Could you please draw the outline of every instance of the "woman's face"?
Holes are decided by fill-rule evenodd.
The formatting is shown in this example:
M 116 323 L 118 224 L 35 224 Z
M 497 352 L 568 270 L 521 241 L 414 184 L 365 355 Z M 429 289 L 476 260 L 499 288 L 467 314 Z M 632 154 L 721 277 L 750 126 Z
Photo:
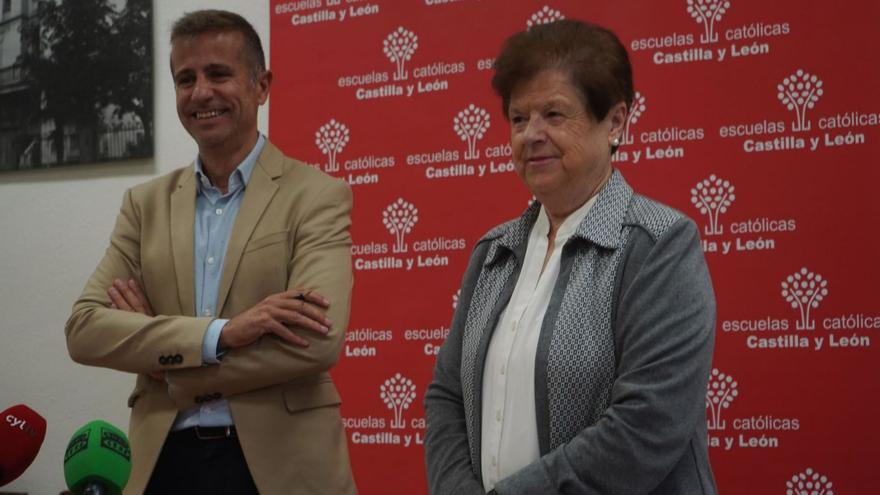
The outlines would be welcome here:
M 625 103 L 619 103 L 612 108 L 604 120 L 598 121 L 586 111 L 584 101 L 578 89 L 572 85 L 568 76 L 557 70 L 545 70 L 531 79 L 517 84 L 512 91 L 508 113 L 511 129 L 512 156 L 518 173 L 532 193 L 546 206 L 555 205 L 573 210 L 591 198 L 611 174 L 610 146 L 613 138 L 619 136 L 626 113 Z

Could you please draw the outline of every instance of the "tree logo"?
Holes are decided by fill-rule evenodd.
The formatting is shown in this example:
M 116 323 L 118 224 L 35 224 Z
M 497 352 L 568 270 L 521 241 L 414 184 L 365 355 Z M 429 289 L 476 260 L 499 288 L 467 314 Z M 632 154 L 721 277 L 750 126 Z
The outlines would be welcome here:
M 563 14 L 560 11 L 545 5 L 543 8 L 534 13 L 526 23 L 527 29 L 539 25 L 547 24 L 565 18 Z
M 795 73 L 785 78 L 777 87 L 779 101 L 790 111 L 795 111 L 797 121 L 792 125 L 794 131 L 805 131 L 811 129 L 811 124 L 806 119 L 806 114 L 808 110 L 813 108 L 823 93 L 823 82 L 816 76 L 810 74 L 799 68 Z
M 476 159 L 480 157 L 479 152 L 476 148 L 476 142 L 484 137 L 486 131 L 490 126 L 490 114 L 484 109 L 471 104 L 468 107 L 459 112 L 453 120 L 455 131 L 462 140 L 467 142 L 468 149 L 465 153 L 465 159 Z
M 718 41 L 718 35 L 714 30 L 714 23 L 719 22 L 730 6 L 730 2 L 722 0 L 687 0 L 687 11 L 698 24 L 703 24 L 704 32 L 699 39 L 703 43 L 713 43 Z
M 781 296 L 790 304 L 793 309 L 798 309 L 801 317 L 796 324 L 796 330 L 815 330 L 815 320 L 810 319 L 810 310 L 818 307 L 820 303 L 828 293 L 827 282 L 821 275 L 815 274 L 804 267 L 799 271 L 787 277 L 781 284 Z
M 329 161 L 324 169 L 328 172 L 334 172 L 339 170 L 339 165 L 336 161 L 337 153 L 340 153 L 349 142 L 349 129 L 343 124 L 332 119 L 320 127 L 315 134 L 315 142 L 322 154 L 329 155 Z
M 404 241 L 406 234 L 410 233 L 412 229 L 418 221 L 418 211 L 414 205 L 398 197 L 396 201 L 387 206 L 383 213 L 383 223 L 390 233 L 395 235 L 396 241 L 394 248 L 394 252 L 407 252 L 407 246 Z
M 635 91 L 633 102 L 629 111 L 622 136 L 622 144 L 631 144 L 634 140 L 630 131 L 630 126 L 636 124 L 638 120 L 646 109 L 645 98 L 640 92 Z
M 722 418 L 722 411 L 728 408 L 738 394 L 737 387 L 737 383 L 731 376 L 721 372 L 717 368 L 713 368 L 708 385 L 706 396 L 706 406 L 709 410 L 708 425 L 708 429 L 713 430 L 720 430 L 726 428 L 726 423 Z
M 709 224 L 705 228 L 705 235 L 718 235 L 723 234 L 723 226 L 719 225 L 719 215 L 726 212 L 728 208 L 735 199 L 734 187 L 729 181 L 718 178 L 713 174 L 708 178 L 698 183 L 691 190 L 691 201 L 700 213 L 709 217 Z
M 391 32 L 385 39 L 383 43 L 383 51 L 390 61 L 396 64 L 396 71 L 394 75 L 394 80 L 405 80 L 408 76 L 405 66 L 406 62 L 410 60 L 418 47 L 418 37 L 412 32 L 400 26 L 397 30 Z
M 825 476 L 808 467 L 805 471 L 793 476 L 786 483 L 786 495 L 833 495 L 833 483 Z
M 392 409 L 394 413 L 394 418 L 391 423 L 392 428 L 404 428 L 403 411 L 409 408 L 416 396 L 416 388 L 414 382 L 397 372 L 393 377 L 386 379 L 380 387 L 380 396 L 386 405 L 388 409 Z

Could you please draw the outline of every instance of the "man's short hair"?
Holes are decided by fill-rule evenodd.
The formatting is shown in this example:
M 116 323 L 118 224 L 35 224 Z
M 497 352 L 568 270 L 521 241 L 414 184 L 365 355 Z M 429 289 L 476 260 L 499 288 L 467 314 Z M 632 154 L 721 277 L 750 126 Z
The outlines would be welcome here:
M 240 15 L 227 11 L 210 9 L 189 12 L 175 22 L 172 28 L 170 39 L 172 44 L 177 40 L 183 38 L 193 38 L 205 33 L 231 31 L 239 32 L 243 35 L 245 55 L 251 64 L 254 76 L 261 74 L 266 70 L 265 56 L 260 39 L 256 31 L 250 23 Z

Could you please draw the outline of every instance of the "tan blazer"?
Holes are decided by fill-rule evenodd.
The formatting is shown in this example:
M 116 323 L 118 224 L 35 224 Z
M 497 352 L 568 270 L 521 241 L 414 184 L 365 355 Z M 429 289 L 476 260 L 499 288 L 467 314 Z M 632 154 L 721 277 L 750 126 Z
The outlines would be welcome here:
M 132 475 L 124 493 L 139 494 L 144 490 L 177 411 L 194 407 L 208 398 L 227 398 L 248 465 L 260 494 L 355 494 L 344 430 L 338 410 L 340 398 L 328 372 L 338 358 L 348 320 L 352 280 L 349 225 L 352 194 L 348 185 L 282 154 L 273 144 L 267 142 L 254 168 L 229 240 L 218 299 L 218 315 L 229 319 L 273 293 L 299 287 L 317 290 L 332 302 L 327 316 L 333 321 L 328 336 L 293 328 L 311 344 L 306 348 L 292 346 L 271 335 L 252 345 L 226 353 L 219 365 L 202 366 L 201 350 L 203 337 L 211 318 L 194 317 L 194 226 L 196 182 L 192 165 L 127 190 L 107 251 L 76 302 L 65 329 L 70 356 L 79 363 L 137 373 L 136 386 L 128 401 L 131 412 Z M 133 278 L 140 281 L 158 317 L 109 309 L 109 299 L 105 292 L 115 278 Z M 167 383 L 150 378 L 146 373 L 166 371 Z

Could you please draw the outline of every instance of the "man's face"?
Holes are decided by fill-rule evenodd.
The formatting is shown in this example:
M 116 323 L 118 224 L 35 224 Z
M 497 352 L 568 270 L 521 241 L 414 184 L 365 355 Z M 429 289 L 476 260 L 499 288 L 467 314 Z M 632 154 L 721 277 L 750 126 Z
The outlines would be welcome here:
M 235 31 L 206 32 L 194 38 L 182 38 L 174 41 L 171 52 L 171 69 L 176 91 L 177 110 L 181 123 L 198 144 L 201 153 L 212 149 L 233 153 L 245 146 L 257 135 L 257 108 L 267 100 L 272 75 L 267 71 L 255 77 L 252 67 L 245 55 L 243 34 Z

